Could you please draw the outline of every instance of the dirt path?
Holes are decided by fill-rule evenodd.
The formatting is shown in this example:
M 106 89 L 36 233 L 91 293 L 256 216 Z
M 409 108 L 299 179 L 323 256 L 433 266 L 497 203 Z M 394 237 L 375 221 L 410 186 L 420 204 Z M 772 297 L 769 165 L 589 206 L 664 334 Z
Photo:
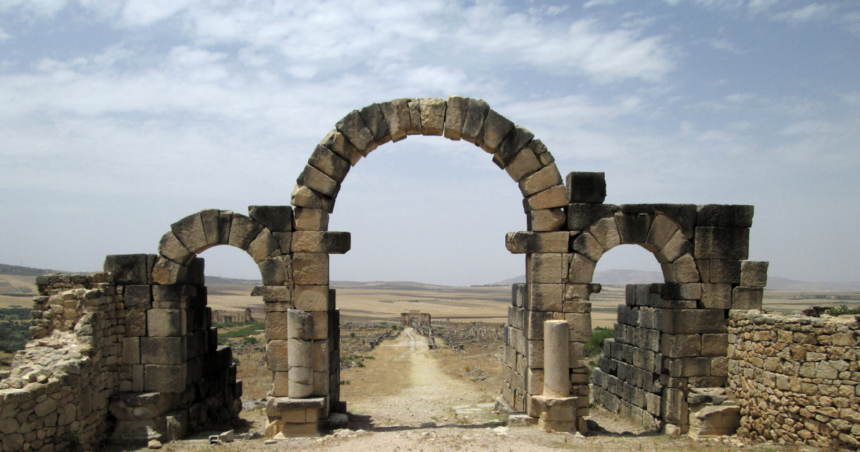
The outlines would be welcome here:
M 427 339 L 407 327 L 396 340 L 383 343 L 373 352 L 374 360 L 365 360 L 366 368 L 344 370 L 342 379 L 350 381 L 347 389 L 342 392 L 342 399 L 347 401 L 350 413 L 356 415 L 358 428 L 411 427 L 434 424 L 469 424 L 499 421 L 499 417 L 492 415 L 492 401 L 478 393 L 466 382 L 453 379 L 442 372 L 428 347 Z

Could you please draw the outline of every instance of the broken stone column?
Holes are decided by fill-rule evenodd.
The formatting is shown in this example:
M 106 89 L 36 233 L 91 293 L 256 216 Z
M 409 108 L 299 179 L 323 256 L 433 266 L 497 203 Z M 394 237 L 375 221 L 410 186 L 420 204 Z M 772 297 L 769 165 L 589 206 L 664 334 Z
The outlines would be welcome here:
M 549 320 L 544 325 L 544 388 L 543 395 L 547 397 L 568 397 L 570 390 L 569 363 L 569 324 L 563 320 Z
M 305 398 L 313 395 L 313 342 L 314 324 L 312 315 L 305 311 L 290 309 L 288 313 L 288 332 L 289 394 L 290 398 Z

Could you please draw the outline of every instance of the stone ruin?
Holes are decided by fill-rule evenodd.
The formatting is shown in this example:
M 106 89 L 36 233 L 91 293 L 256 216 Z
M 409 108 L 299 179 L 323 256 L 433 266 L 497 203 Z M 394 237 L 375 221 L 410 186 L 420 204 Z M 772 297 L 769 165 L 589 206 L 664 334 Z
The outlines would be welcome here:
M 212 311 L 212 322 L 217 323 L 253 322 L 254 319 L 250 308 L 247 308 L 243 311 L 237 311 L 215 310 Z
M 417 326 L 424 328 L 432 328 L 431 314 L 427 313 L 423 313 L 418 310 L 412 310 L 408 312 L 401 313 L 401 327 L 405 328 L 408 327 L 412 327 L 413 322 L 417 320 Z
M 315 436 L 326 429 L 346 426 L 346 405 L 339 396 L 339 319 L 335 290 L 329 288 L 329 256 L 350 250 L 350 233 L 327 231 L 338 191 L 350 168 L 382 144 L 419 134 L 467 141 L 479 147 L 520 186 L 528 231 L 507 234 L 507 250 L 526 256 L 526 284 L 514 284 L 504 335 L 504 379 L 497 405 L 511 413 L 511 420 L 553 431 L 586 431 L 589 401 L 665 433 L 723 434 L 738 426 L 740 435 L 811 444 L 856 444 L 860 432 L 857 322 L 762 315 L 760 311 L 768 263 L 747 261 L 752 206 L 650 204 L 606 205 L 603 173 L 570 173 L 565 184 L 550 152 L 531 132 L 498 114 L 480 99 L 450 98 L 398 99 L 349 112 L 315 148 L 292 190 L 291 206 L 250 206 L 248 216 L 224 210 L 206 209 L 175 222 L 158 244 L 158 254 L 108 255 L 103 272 L 90 277 L 59 275 L 39 277 L 31 330 L 34 339 L 13 360 L 14 369 L 0 376 L 0 428 L 3 450 L 60 451 L 82 444 L 88 450 L 103 439 L 125 444 L 176 439 L 212 422 L 235 418 L 241 409 L 242 382 L 237 380 L 230 348 L 218 346 L 199 253 L 213 246 L 230 245 L 246 251 L 259 267 L 263 283 L 267 362 L 274 379 L 267 405 L 266 437 Z M 589 296 L 601 289 L 591 281 L 596 263 L 607 250 L 622 244 L 637 244 L 652 252 L 664 271 L 664 284 L 629 286 L 625 305 L 619 307 L 614 340 L 606 340 L 604 356 L 591 376 L 582 351 L 592 332 Z

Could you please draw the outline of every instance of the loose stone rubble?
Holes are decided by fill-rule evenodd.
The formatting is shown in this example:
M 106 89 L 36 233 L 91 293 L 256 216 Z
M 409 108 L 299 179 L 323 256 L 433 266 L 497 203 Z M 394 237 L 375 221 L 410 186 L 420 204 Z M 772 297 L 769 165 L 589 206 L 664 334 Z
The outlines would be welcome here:
M 237 380 L 230 347 L 218 347 L 199 254 L 213 246 L 230 245 L 246 251 L 260 269 L 263 284 L 253 292 L 264 299 L 267 362 L 274 380 L 267 406 L 266 437 L 313 436 L 344 425 L 346 403 L 340 400 L 340 325 L 335 291 L 329 287 L 329 255 L 347 253 L 351 246 L 349 232 L 328 232 L 329 218 L 348 170 L 382 144 L 420 134 L 466 141 L 480 148 L 517 183 L 522 194 L 527 230 L 506 235 L 508 251 L 526 255 L 526 284 L 514 284 L 504 333 L 504 379 L 497 407 L 511 413 L 511 423 L 536 424 L 544 430 L 587 432 L 589 397 L 610 410 L 668 434 L 721 435 L 738 428 L 738 435 L 812 444 L 857 444 L 860 417 L 857 413 L 856 322 L 767 317 L 759 314 L 768 263 L 747 261 L 753 206 L 651 204 L 607 205 L 604 173 L 569 172 L 565 184 L 548 148 L 528 130 L 503 117 L 482 100 L 452 96 L 447 99 L 398 99 L 351 111 L 316 145 L 291 194 L 291 206 L 250 206 L 248 216 L 210 208 L 176 221 L 159 241 L 158 254 L 108 255 L 103 272 L 91 277 L 56 275 L 38 278 L 40 296 L 34 299 L 31 343 L 15 357 L 13 372 L 0 376 L 0 428 L 3 450 L 62 451 L 80 443 L 88 451 L 102 440 L 141 444 L 167 442 L 207 423 L 236 417 L 241 409 L 242 382 Z M 590 377 L 583 350 L 592 333 L 590 295 L 602 289 L 591 282 L 596 264 L 604 253 L 621 244 L 637 244 L 652 252 L 662 266 L 665 284 L 628 286 L 626 303 L 619 307 L 614 340 L 607 340 L 600 366 Z M 418 328 L 432 336 L 430 314 L 420 313 Z M 415 313 L 404 313 L 403 325 L 411 325 Z

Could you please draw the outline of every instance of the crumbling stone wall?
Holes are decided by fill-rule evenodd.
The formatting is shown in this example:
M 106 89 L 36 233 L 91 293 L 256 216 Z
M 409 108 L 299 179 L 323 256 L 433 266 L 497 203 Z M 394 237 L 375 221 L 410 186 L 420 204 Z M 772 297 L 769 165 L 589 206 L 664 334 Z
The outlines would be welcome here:
M 110 426 L 108 419 L 108 398 L 116 392 L 119 380 L 124 328 L 124 311 L 108 276 L 102 273 L 93 276 L 75 275 L 50 275 L 37 277 L 39 296 L 35 297 L 30 331 L 33 338 L 13 359 L 13 370 L 0 377 L 0 428 L 3 451 L 60 451 L 80 443 L 87 450 L 104 438 Z
M 243 311 L 236 311 L 214 310 L 212 312 L 212 322 L 217 323 L 251 322 L 254 321 L 250 308 L 247 308 Z
M 764 314 L 757 310 L 731 312 L 728 327 L 728 372 L 729 386 L 741 408 L 741 425 L 737 434 L 745 437 L 821 447 L 840 446 L 859 447 L 860 442 L 860 374 L 858 336 L 860 325 L 853 316 L 818 318 L 796 315 Z

